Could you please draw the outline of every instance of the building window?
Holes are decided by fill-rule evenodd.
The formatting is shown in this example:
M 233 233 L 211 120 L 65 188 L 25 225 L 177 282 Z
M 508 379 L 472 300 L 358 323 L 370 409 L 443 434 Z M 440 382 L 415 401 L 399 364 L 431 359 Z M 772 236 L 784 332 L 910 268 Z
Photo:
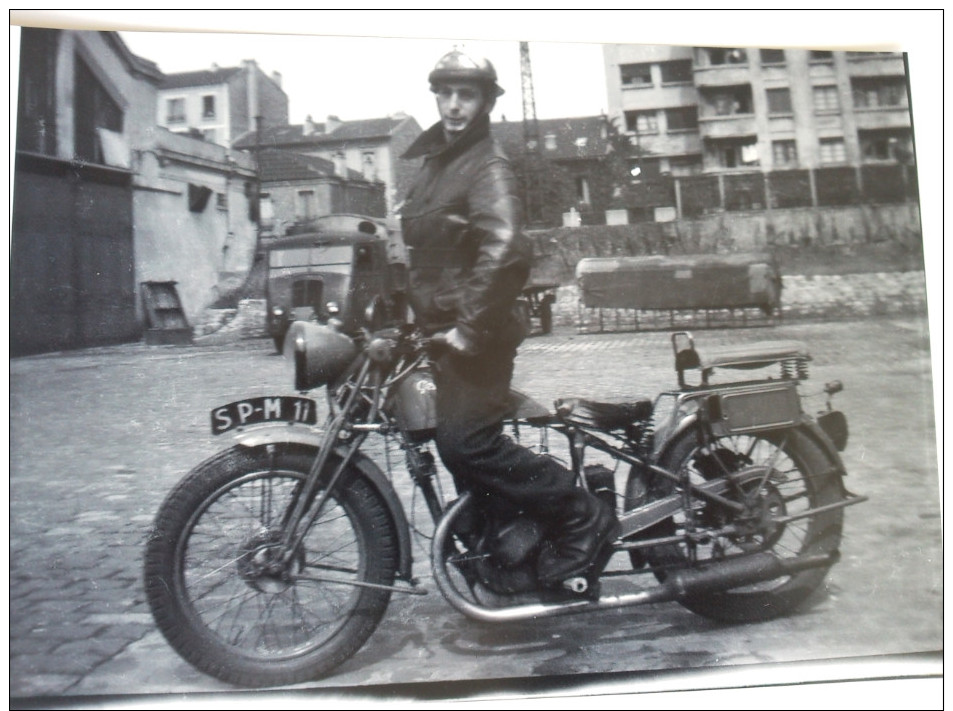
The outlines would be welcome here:
M 215 95 L 206 95 L 202 97 L 202 115 L 203 119 L 212 119 L 216 118 Z
M 123 129 L 123 112 L 95 76 L 87 64 L 77 55 L 75 59 L 74 122 L 74 155 L 81 160 L 99 163 L 105 163 L 102 146 L 98 137 L 98 129 L 104 129 L 121 134 Z
M 798 162 L 796 142 L 793 140 L 781 140 L 772 142 L 773 163 L 775 167 L 796 167 Z
M 544 143 L 546 150 L 556 150 L 557 145 L 556 138 L 556 134 L 546 134 L 544 138 Z
M 708 48 L 706 51 L 709 64 L 715 66 L 729 64 L 747 64 L 747 55 L 746 50 L 739 48 Z
M 909 150 L 910 146 L 909 139 L 903 133 L 892 130 L 871 130 L 869 131 L 858 131 L 858 137 L 861 154 L 864 162 L 875 162 L 893 160 L 904 163 L 910 162 L 911 154 Z
M 713 114 L 717 116 L 728 116 L 746 114 L 751 114 L 753 110 L 751 96 L 751 90 L 749 86 L 739 86 L 735 87 L 727 87 L 722 90 L 711 93 L 707 98 Z
M 623 86 L 647 86 L 652 85 L 651 64 L 646 63 L 644 64 L 626 64 L 620 66 L 621 81 Z
M 769 115 L 789 114 L 793 113 L 790 91 L 789 88 L 766 89 L 766 95 Z
M 822 164 L 846 163 L 846 150 L 844 140 L 841 138 L 820 139 L 819 150 L 819 157 Z
M 368 181 L 375 181 L 377 178 L 377 164 L 376 153 L 373 151 L 366 151 L 362 153 L 362 171 L 364 179 Z
M 813 100 L 815 111 L 822 112 L 834 112 L 840 109 L 838 90 L 836 86 L 818 86 L 813 88 Z
M 226 193 L 216 193 L 216 205 L 217 209 L 222 210 L 227 210 L 228 206 L 228 201 Z
M 646 112 L 625 111 L 626 130 L 637 134 L 658 133 L 658 121 L 657 112 L 654 111 Z
M 316 218 L 316 210 L 315 195 L 313 190 L 300 190 L 296 193 L 295 206 L 295 218 L 297 223 L 308 223 Z
M 186 119 L 185 112 L 185 98 L 173 98 L 166 101 L 166 123 L 170 125 L 175 124 L 184 123 Z
M 860 137 L 860 147 L 864 161 L 884 161 L 891 158 L 890 147 L 890 140 L 886 137 L 874 137 L 870 138 Z
M 672 83 L 690 83 L 693 79 L 693 65 L 691 60 L 678 60 L 674 61 L 660 62 L 661 80 L 663 84 Z
M 52 155 L 56 155 L 55 69 L 58 31 L 42 28 L 21 28 L 20 55 L 19 99 L 17 106 L 18 114 L 16 127 L 17 135 L 17 149 Z
M 754 167 L 760 164 L 757 144 L 755 139 L 745 142 L 725 142 L 721 145 L 716 147 L 716 156 L 720 167 L 728 169 Z
M 589 205 L 590 201 L 590 195 L 589 184 L 587 178 L 583 176 L 578 176 L 575 178 L 576 196 L 578 203 Z
M 665 112 L 667 128 L 670 131 L 693 130 L 697 129 L 698 125 L 698 112 L 696 106 L 666 109 Z
M 588 140 L 586 136 L 583 136 L 575 138 L 574 143 L 577 148 L 586 148 Z
M 261 223 L 264 228 L 270 228 L 274 226 L 275 219 L 274 206 L 270 193 L 260 193 L 258 198 L 260 219 Z
M 762 65 L 781 64 L 785 63 L 785 53 L 783 49 L 760 49 L 760 61 Z
M 890 51 L 848 51 L 847 55 L 849 59 L 860 59 L 873 58 L 887 56 L 902 56 L 901 53 Z
M 854 108 L 865 109 L 903 107 L 907 106 L 907 97 L 905 85 L 902 81 L 895 81 L 880 79 L 856 79 L 851 82 Z
M 810 51 L 809 55 L 809 59 L 811 62 L 822 63 L 833 63 L 833 51 Z
M 669 162 L 670 173 L 674 176 L 685 176 L 702 174 L 703 168 L 703 164 L 700 157 L 672 157 Z

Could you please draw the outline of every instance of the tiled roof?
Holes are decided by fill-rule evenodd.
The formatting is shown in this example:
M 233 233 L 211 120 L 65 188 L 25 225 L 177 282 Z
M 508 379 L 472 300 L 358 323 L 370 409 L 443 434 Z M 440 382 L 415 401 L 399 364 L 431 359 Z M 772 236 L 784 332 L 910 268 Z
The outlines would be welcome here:
M 268 148 L 261 151 L 259 160 L 261 182 L 269 182 L 285 180 L 304 180 L 334 176 L 334 163 L 328 159 L 293 151 Z M 358 172 L 348 169 L 348 179 L 363 179 Z
M 609 150 L 609 145 L 606 133 L 606 118 L 602 116 L 582 117 L 538 120 L 539 142 L 539 151 L 542 156 L 556 160 L 596 159 L 606 155 Z M 525 151 L 523 121 L 505 121 L 493 123 L 491 129 L 494 135 L 502 144 L 507 153 L 513 157 Z M 547 148 L 546 135 L 553 135 L 555 139 L 555 148 Z
M 366 140 L 389 137 L 394 129 L 407 118 L 384 118 L 343 121 L 330 133 L 325 133 L 326 123 L 313 123 L 313 132 L 308 135 L 304 134 L 304 125 L 300 124 L 274 127 L 267 127 L 261 131 L 261 136 L 257 139 L 254 131 L 245 134 L 233 143 L 236 148 L 254 148 L 260 140 L 260 145 L 277 147 L 310 146 L 348 141 Z
M 160 90 L 217 85 L 225 83 L 234 75 L 242 71 L 240 67 L 227 67 L 178 73 L 166 74 L 160 86 Z
M 334 162 L 315 156 L 311 156 L 299 153 L 274 149 L 261 150 L 259 158 L 260 172 L 260 179 L 264 182 L 280 180 L 295 180 L 329 176 L 334 174 Z

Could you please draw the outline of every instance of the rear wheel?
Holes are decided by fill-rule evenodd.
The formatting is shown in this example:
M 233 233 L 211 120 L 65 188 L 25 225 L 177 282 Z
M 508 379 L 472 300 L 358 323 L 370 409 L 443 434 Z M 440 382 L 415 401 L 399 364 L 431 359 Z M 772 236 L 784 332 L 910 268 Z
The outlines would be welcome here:
M 354 654 L 374 631 L 387 606 L 391 591 L 373 585 L 388 586 L 394 582 L 397 555 L 395 527 L 384 505 L 369 483 L 351 471 L 329 496 L 322 511 L 305 536 L 301 548 L 286 560 L 279 555 L 284 519 L 304 480 L 316 453 L 312 450 L 279 445 L 249 449 L 235 446 L 199 465 L 173 490 L 159 510 L 145 556 L 145 589 L 156 623 L 172 647 L 196 668 L 230 683 L 253 687 L 298 683 L 323 676 Z
M 710 502 L 695 500 L 689 516 L 683 511 L 652 529 L 654 536 L 682 536 L 691 531 L 693 541 L 648 548 L 645 555 L 661 581 L 672 568 L 746 554 L 768 551 L 780 558 L 830 554 L 839 548 L 844 509 L 834 509 L 781 523 L 777 520 L 840 501 L 844 496 L 839 474 L 818 444 L 801 429 L 722 437 L 700 449 L 693 429 L 680 435 L 662 459 L 661 466 L 671 472 L 687 473 L 691 480 L 698 482 L 734 473 L 735 484 L 724 495 L 745 505 L 744 511 L 736 512 Z M 759 621 L 789 614 L 806 600 L 823 581 L 828 567 L 812 568 L 763 583 L 720 592 L 690 597 L 681 602 L 687 608 L 706 617 L 729 622 Z M 651 499 L 671 493 L 674 483 L 655 481 L 651 487 Z

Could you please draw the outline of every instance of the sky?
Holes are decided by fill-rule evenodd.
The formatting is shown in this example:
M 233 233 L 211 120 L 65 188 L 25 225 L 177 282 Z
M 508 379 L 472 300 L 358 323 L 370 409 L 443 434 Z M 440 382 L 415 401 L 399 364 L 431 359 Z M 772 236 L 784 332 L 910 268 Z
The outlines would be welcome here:
M 308 115 L 321 122 L 331 113 L 345 120 L 383 117 L 401 111 L 413 116 L 424 128 L 437 120 L 434 98 L 428 89 L 427 77 L 438 58 L 456 46 L 472 54 L 488 57 L 496 68 L 506 93 L 497 101 L 494 119 L 522 120 L 521 76 L 519 42 L 448 39 L 424 39 L 258 34 L 198 34 L 167 32 L 120 32 L 131 51 L 158 64 L 164 73 L 210 68 L 213 62 L 221 66 L 239 66 L 243 59 L 254 59 L 265 73 L 280 72 L 283 88 L 289 99 L 290 123 L 302 123 Z M 607 109 L 602 47 L 599 43 L 530 43 L 536 111 L 539 118 L 600 114 Z

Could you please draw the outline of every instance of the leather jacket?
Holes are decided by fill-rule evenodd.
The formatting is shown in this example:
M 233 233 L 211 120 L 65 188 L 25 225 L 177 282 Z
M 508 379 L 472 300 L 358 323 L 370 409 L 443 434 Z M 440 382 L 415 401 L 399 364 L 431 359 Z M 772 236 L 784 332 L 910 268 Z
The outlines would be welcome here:
M 424 162 L 401 210 L 403 237 L 409 253 L 409 298 L 419 326 L 431 333 L 454 326 L 477 348 L 504 341 L 519 342 L 525 334 L 515 310 L 517 300 L 529 276 L 532 255 L 531 244 L 521 231 L 522 209 L 516 178 L 505 155 L 490 133 L 488 116 L 484 114 L 448 144 L 439 121 L 419 137 L 402 157 L 408 159 L 424 156 Z

